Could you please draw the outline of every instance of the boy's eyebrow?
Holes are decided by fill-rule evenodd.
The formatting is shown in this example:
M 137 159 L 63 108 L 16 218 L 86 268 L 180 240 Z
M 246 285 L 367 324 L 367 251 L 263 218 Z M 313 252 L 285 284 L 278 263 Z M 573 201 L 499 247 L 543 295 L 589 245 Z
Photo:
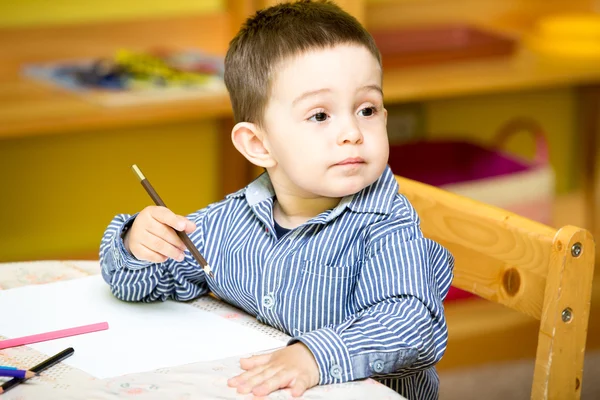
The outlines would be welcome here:
M 294 106 L 299 102 L 309 97 L 310 97 L 323 93 L 327 92 L 331 92 L 331 89 L 327 88 L 317 89 L 319 90 L 309 91 L 302 94 L 292 101 L 292 106 Z
M 317 90 L 305 92 L 292 101 L 292 106 L 295 106 L 299 102 L 305 99 L 322 93 L 331 92 L 331 89 L 327 88 L 323 88 Z M 357 90 L 357 92 L 369 91 L 373 90 L 379 92 L 383 97 L 383 92 L 381 86 L 374 84 L 376 85 L 367 85 L 362 87 Z
M 365 91 L 369 91 L 373 90 L 379 92 L 383 97 L 383 91 L 380 85 L 373 84 L 375 85 L 368 85 L 364 86 L 358 90 L 360 92 Z

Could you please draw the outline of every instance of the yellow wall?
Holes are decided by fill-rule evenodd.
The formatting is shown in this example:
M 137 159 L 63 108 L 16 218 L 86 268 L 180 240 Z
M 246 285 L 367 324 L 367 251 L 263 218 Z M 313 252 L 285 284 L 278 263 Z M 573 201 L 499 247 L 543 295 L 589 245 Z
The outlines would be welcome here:
M 0 2 L 0 27 L 17 27 L 37 25 L 48 25 L 126 19 L 142 17 L 157 17 L 173 15 L 183 15 L 191 13 L 199 13 L 220 10 L 223 6 L 223 0 L 92 0 L 5 0 Z
M 0 222 L 0 261 L 5 261 L 87 255 L 97 252 L 102 234 L 112 217 L 118 213 L 134 213 L 152 202 L 129 167 L 136 162 L 172 211 L 185 215 L 217 199 L 217 132 L 211 123 L 185 123 L 158 126 L 14 139 L 0 141 Z

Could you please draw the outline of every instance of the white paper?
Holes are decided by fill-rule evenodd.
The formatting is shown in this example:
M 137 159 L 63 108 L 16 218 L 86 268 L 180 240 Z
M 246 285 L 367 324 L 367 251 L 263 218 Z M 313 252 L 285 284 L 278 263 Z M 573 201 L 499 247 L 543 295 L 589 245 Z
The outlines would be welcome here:
M 101 322 L 108 322 L 109 330 L 90 333 L 28 345 L 50 356 L 71 346 L 76 352 L 64 362 L 100 379 L 202 361 L 208 361 L 283 347 L 284 343 L 254 330 L 187 304 L 172 301 L 151 303 L 133 303 L 120 301 L 113 296 L 108 286 L 100 276 L 96 276 L 0 291 L 0 308 L 2 315 L 0 334 L 9 338 L 14 338 Z

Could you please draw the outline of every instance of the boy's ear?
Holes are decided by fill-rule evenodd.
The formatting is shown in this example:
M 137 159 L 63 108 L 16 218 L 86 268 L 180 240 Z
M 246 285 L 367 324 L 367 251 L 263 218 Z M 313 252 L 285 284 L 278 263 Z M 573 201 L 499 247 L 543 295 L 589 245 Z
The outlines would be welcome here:
M 240 122 L 233 127 L 231 136 L 233 144 L 242 155 L 252 163 L 260 167 L 267 168 L 274 166 L 275 162 L 270 153 L 267 146 L 265 146 L 265 137 L 264 133 L 256 124 L 245 122 Z

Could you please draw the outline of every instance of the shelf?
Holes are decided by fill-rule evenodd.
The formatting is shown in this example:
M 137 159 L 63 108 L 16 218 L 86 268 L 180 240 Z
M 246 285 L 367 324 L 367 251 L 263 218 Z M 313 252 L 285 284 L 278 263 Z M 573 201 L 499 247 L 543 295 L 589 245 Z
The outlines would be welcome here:
M 27 79 L 20 75 L 22 64 L 67 59 L 91 58 L 112 56 L 118 48 L 143 50 L 156 46 L 183 48 L 199 48 L 210 54 L 224 55 L 229 39 L 229 18 L 226 12 L 208 15 L 159 19 L 24 29 L 0 29 L 0 137 L 12 137 L 85 130 L 118 126 L 130 126 L 217 117 L 231 114 L 229 100 L 226 94 L 193 100 L 171 101 L 167 103 L 124 107 L 105 107 L 91 103 L 77 95 L 60 88 Z
M 210 53 L 224 55 L 229 38 L 229 19 L 225 12 L 211 15 L 149 20 L 27 29 L 0 29 L 0 133 L 1 138 L 81 131 L 95 129 L 227 117 L 231 116 L 229 100 L 226 94 L 191 100 L 179 100 L 158 104 L 109 108 L 91 103 L 67 91 L 20 77 L 20 68 L 24 63 L 72 58 L 108 56 L 120 47 L 143 49 L 156 45 L 201 48 Z M 548 87 L 586 84 L 600 81 L 600 70 L 593 61 L 550 61 L 521 48 L 514 56 L 433 66 L 402 68 L 384 72 L 384 90 L 386 103 L 418 101 L 502 91 L 524 90 Z

